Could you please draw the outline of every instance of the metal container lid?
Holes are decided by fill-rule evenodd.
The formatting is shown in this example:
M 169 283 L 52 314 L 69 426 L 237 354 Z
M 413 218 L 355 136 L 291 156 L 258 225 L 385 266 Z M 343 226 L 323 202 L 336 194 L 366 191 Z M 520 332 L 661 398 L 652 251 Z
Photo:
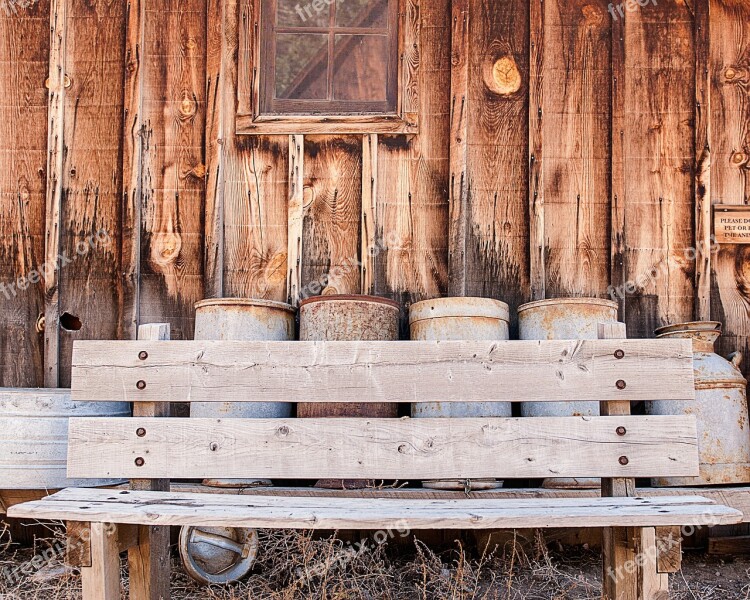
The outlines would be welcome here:
M 296 312 L 295 308 L 289 304 L 277 301 L 259 299 L 243 298 L 216 298 L 214 299 L 206 299 L 198 302 L 194 305 L 196 310 L 207 307 L 214 306 L 241 306 L 269 308 L 283 310 L 293 313 Z
M 722 323 L 717 321 L 693 321 L 689 322 L 671 324 L 657 328 L 654 333 L 658 337 L 669 333 L 703 331 L 717 331 L 720 333 L 722 330 Z
M 400 304 L 390 299 L 381 297 L 368 295 L 340 294 L 331 294 L 333 295 L 315 296 L 303 299 L 300 303 L 300 307 L 314 303 L 337 301 L 371 303 L 375 303 L 384 304 L 397 310 L 400 310 Z
M 581 304 L 602 306 L 618 310 L 618 303 L 615 301 L 601 298 L 575 297 L 568 298 L 558 298 L 533 301 L 519 306 L 518 313 L 538 307 L 553 306 L 565 304 Z
M 409 324 L 424 320 L 439 318 L 466 318 L 479 317 L 496 319 L 510 323 L 510 313 L 509 306 L 504 302 L 490 298 L 472 297 L 445 297 L 417 302 L 411 305 L 409 311 Z

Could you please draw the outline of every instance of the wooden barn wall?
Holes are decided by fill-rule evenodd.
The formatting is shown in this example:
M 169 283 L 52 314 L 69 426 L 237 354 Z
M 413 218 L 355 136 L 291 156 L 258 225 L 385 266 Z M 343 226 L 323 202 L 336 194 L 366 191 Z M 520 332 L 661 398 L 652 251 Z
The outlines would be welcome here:
M 444 295 L 477 295 L 504 299 L 513 307 L 532 299 L 587 295 L 618 298 L 631 337 L 651 336 L 656 325 L 696 318 L 725 322 L 721 351 L 749 350 L 750 250 L 741 245 L 718 246 L 711 241 L 711 204 L 750 204 L 750 7 L 745 0 L 655 0 L 618 7 L 602 0 L 409 0 L 406 4 L 407 39 L 401 56 L 413 93 L 407 100 L 420 117 L 418 135 L 235 135 L 238 98 L 248 94 L 237 64 L 252 65 L 252 36 L 240 36 L 240 27 L 254 20 L 249 0 L 39 0 L 0 14 L 0 152 L 4 167 L 0 173 L 0 386 L 68 385 L 73 340 L 134 337 L 138 323 L 169 321 L 177 338 L 191 338 L 195 301 L 205 297 L 246 296 L 294 302 L 317 293 L 374 293 L 407 303 Z

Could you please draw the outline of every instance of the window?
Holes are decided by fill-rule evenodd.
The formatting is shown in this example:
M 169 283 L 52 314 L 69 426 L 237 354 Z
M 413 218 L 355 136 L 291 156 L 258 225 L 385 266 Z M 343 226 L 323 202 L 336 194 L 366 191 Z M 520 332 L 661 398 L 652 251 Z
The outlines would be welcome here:
M 311 0 L 270 0 L 270 8 L 263 16 L 263 46 L 261 52 L 262 74 L 261 112 L 279 114 L 334 114 L 393 113 L 396 108 L 396 90 L 398 41 L 397 36 L 397 0 Z
M 237 133 L 416 133 L 417 70 L 419 59 L 418 36 L 419 12 L 416 0 L 241 0 Z

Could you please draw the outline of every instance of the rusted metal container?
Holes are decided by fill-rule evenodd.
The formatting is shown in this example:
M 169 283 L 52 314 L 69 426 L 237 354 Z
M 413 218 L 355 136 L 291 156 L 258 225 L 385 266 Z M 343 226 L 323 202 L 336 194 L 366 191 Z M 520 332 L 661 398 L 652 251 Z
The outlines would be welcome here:
M 494 299 L 466 297 L 452 297 L 450 298 L 438 298 L 413 304 L 409 312 L 410 336 L 412 340 L 509 340 L 509 308 L 507 304 Z M 413 403 L 411 409 L 413 418 L 487 417 L 510 417 L 512 413 L 511 403 L 489 402 L 481 403 Z M 424 481 L 423 486 L 431 489 L 472 490 L 501 488 L 502 482 L 494 479 L 486 480 L 454 480 Z
M 332 295 L 307 298 L 299 304 L 300 341 L 386 341 L 398 339 L 399 304 L 388 299 L 364 295 Z M 324 417 L 398 417 L 398 404 L 392 403 L 298 403 L 297 416 L 305 418 Z
M 196 304 L 195 340 L 285 341 L 294 339 L 295 331 L 295 309 L 286 303 L 264 300 L 233 298 L 207 299 Z M 292 415 L 292 403 L 218 402 L 193 402 L 190 409 L 191 417 L 212 418 L 284 418 Z M 270 481 L 261 479 L 239 480 L 212 479 L 204 481 L 205 485 L 225 487 L 242 487 L 264 485 L 270 485 Z
M 2 388 L 0 392 L 0 488 L 8 490 L 50 490 L 68 487 L 92 487 L 113 485 L 122 481 L 110 479 L 70 479 L 66 477 L 69 417 L 118 417 L 131 415 L 130 405 L 126 403 L 100 402 L 76 402 L 71 399 L 70 389 L 24 389 Z
M 706 321 L 675 324 L 656 329 L 657 338 L 676 338 L 691 339 L 693 343 L 693 361 L 696 396 L 695 402 L 664 401 L 647 403 L 646 407 L 649 414 L 662 415 L 677 415 L 694 414 L 697 420 L 700 466 L 700 477 L 677 477 L 652 479 L 652 485 L 661 487 L 750 483 L 750 431 L 748 423 L 747 383 L 739 368 L 742 358 L 741 352 L 735 352 L 726 360 L 714 352 L 714 344 L 721 334 L 721 323 Z
M 536 301 L 522 305 L 518 308 L 519 328 L 519 338 L 523 340 L 545 340 L 594 339 L 598 338 L 598 323 L 617 322 L 618 305 L 614 301 L 597 298 L 561 298 Z M 591 402 L 550 403 L 546 402 L 528 402 L 521 404 L 521 413 L 523 417 L 595 416 L 599 416 L 599 404 Z M 600 483 L 598 479 L 588 478 L 557 478 L 544 480 L 544 488 L 592 488 L 599 487 Z
M 386 341 L 398 339 L 399 304 L 385 298 L 363 295 L 332 295 L 307 298 L 299 304 L 300 341 Z M 398 417 L 398 403 L 297 403 L 297 416 L 301 418 L 342 417 L 392 418 Z M 324 479 L 317 482 L 316 487 L 332 488 L 337 489 L 346 488 L 350 489 L 367 487 L 369 482 L 365 480 L 342 480 Z

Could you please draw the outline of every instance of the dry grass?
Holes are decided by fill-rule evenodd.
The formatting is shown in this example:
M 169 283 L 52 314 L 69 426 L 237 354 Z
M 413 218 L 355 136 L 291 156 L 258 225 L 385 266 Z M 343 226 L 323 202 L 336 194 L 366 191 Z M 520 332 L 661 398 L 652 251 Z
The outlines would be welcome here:
M 410 546 L 368 543 L 360 549 L 333 536 L 319 539 L 305 532 L 262 531 L 259 557 L 251 575 L 238 585 L 208 588 L 196 584 L 185 575 L 175 556 L 172 580 L 172 598 L 179 600 L 309 600 L 439 600 L 584 600 L 600 598 L 600 555 L 578 548 L 552 552 L 540 540 L 529 546 L 512 541 L 492 552 L 479 552 L 475 548 L 467 549 L 457 542 L 447 550 L 438 553 L 417 540 Z M 10 542 L 7 531 L 0 529 L 0 594 L 2 600 L 80 599 L 80 575 L 63 564 L 62 557 L 55 552 L 63 538 L 58 530 L 50 530 L 50 538 L 37 540 L 32 548 L 20 548 Z M 673 597 L 677 600 L 750 600 L 750 561 L 724 562 L 698 555 L 687 559 L 684 572 L 672 577 Z M 49 556 L 48 561 L 12 582 L 7 579 L 8 572 L 30 563 L 34 556 Z

